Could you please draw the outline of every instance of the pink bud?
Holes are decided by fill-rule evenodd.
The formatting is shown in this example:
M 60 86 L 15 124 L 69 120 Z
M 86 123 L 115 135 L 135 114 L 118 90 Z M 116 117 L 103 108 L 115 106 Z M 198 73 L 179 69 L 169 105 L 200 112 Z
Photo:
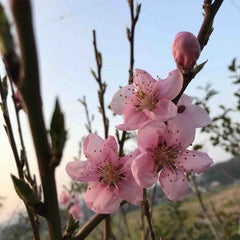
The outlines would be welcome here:
M 71 199 L 71 196 L 67 191 L 63 191 L 60 196 L 59 203 L 60 201 L 60 204 L 64 205 L 68 205 L 69 204 Z
M 176 63 L 178 67 L 184 70 L 188 70 L 192 68 L 195 64 L 200 55 L 201 49 L 198 39 L 191 33 L 189 32 L 179 32 L 176 36 L 173 43 L 172 48 L 172 53 Z
M 83 214 L 79 205 L 80 204 L 75 204 L 71 206 L 69 210 L 69 215 L 70 213 L 75 220 L 80 220 L 84 218 L 84 214 Z

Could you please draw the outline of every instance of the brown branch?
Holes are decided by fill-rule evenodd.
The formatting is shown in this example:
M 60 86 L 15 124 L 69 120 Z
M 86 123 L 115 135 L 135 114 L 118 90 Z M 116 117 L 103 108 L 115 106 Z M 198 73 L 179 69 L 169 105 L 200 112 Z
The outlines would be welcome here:
M 221 6 L 223 2 L 223 0 L 215 0 L 213 4 L 211 0 L 204 0 L 203 8 L 204 10 L 204 19 L 202 25 L 200 29 L 197 37 L 199 41 L 202 50 L 207 43 L 209 38 L 209 37 L 212 32 L 213 28 L 213 24 L 214 18 L 216 14 Z
M 4 87 L 2 82 L 0 79 L 0 93 L 2 100 L 2 108 L 3 116 L 5 123 L 5 128 L 10 144 L 14 157 L 18 172 L 18 174 L 19 178 L 25 181 L 24 178 L 24 163 L 19 156 L 17 146 L 14 135 L 8 109 L 7 102 L 7 96 L 5 92 L 6 88 L 6 86 Z M 34 239 L 36 240 L 40 240 L 40 238 L 37 219 L 35 218 L 35 214 L 30 211 L 28 204 L 24 201 L 24 204 L 26 208 L 29 217 L 33 232 Z
M 131 20 L 131 29 L 127 28 L 126 32 L 127 34 L 127 38 L 129 42 L 130 46 L 130 58 L 129 71 L 129 75 L 128 84 L 132 84 L 133 82 L 133 78 L 134 60 L 134 45 L 135 29 L 137 21 L 138 21 L 141 9 L 141 4 L 137 4 L 136 11 L 134 15 L 134 0 L 127 0 L 129 5 Z M 119 156 L 123 156 L 124 154 L 124 144 L 126 140 L 127 136 L 127 132 L 123 130 L 121 138 L 122 139 L 118 138 L 119 148 Z
M 90 219 L 89 219 L 87 223 L 85 223 L 83 227 L 78 231 L 74 237 L 70 238 L 70 240 L 81 240 L 86 238 L 98 224 L 108 216 L 108 214 L 96 214 Z
M 148 190 L 144 189 L 143 198 L 144 198 L 142 202 L 142 209 L 143 213 L 147 220 L 148 225 L 148 231 L 147 231 L 145 237 L 144 235 L 144 239 L 148 239 L 148 232 L 149 231 L 150 231 L 151 239 L 154 240 L 155 240 L 155 236 L 152 225 L 152 221 L 150 208 L 147 195 L 147 191 Z
M 207 221 L 207 223 L 209 227 L 209 228 L 213 235 L 215 239 L 216 240 L 220 240 L 220 237 L 219 237 L 217 232 L 211 219 L 210 215 L 209 215 L 206 207 L 202 198 L 202 195 L 198 187 L 198 185 L 197 183 L 194 175 L 193 174 L 191 178 L 193 183 L 193 184 L 196 194 L 198 201 L 202 210 L 204 216 Z
M 136 11 L 134 15 L 134 0 L 128 0 L 129 8 L 130 8 L 131 24 L 131 29 L 127 28 L 127 37 L 129 41 L 130 45 L 130 57 L 129 74 L 129 79 L 128 81 L 130 85 L 133 81 L 132 79 L 133 75 L 134 59 L 134 46 L 135 28 L 136 24 L 138 20 L 141 8 L 141 4 L 137 4 Z
M 37 53 L 34 35 L 32 20 L 31 4 L 29 0 L 11 0 L 10 4 L 16 27 L 19 41 L 21 56 L 20 75 L 16 84 L 22 95 L 27 108 L 28 116 L 29 121 L 37 157 L 44 198 L 44 203 L 46 207 L 45 216 L 48 224 L 50 239 L 61 239 L 62 237 L 60 217 L 59 212 L 55 178 L 55 168 L 49 165 L 52 157 L 45 126 L 42 109 L 42 104 L 40 90 L 40 84 L 38 64 Z
M 86 99 L 86 98 L 84 95 L 81 100 L 80 98 L 79 101 L 82 105 L 84 108 L 85 113 L 86 117 L 87 124 L 86 122 L 85 126 L 86 128 L 88 132 L 88 133 L 92 133 L 93 132 L 92 127 L 92 122 L 94 118 L 94 115 L 90 115 L 92 116 L 90 117 L 88 106 Z
M 109 125 L 109 120 L 106 115 L 105 105 L 104 96 L 106 91 L 106 87 L 107 87 L 106 83 L 102 81 L 101 73 L 102 65 L 102 57 L 100 52 L 98 51 L 97 46 L 96 37 L 96 33 L 94 29 L 93 32 L 93 41 L 95 56 L 97 67 L 97 76 L 96 74 L 92 69 L 91 71 L 92 73 L 99 86 L 98 95 L 100 105 L 99 110 L 102 116 L 103 123 L 104 127 L 104 131 L 105 137 L 106 139 L 108 137 Z

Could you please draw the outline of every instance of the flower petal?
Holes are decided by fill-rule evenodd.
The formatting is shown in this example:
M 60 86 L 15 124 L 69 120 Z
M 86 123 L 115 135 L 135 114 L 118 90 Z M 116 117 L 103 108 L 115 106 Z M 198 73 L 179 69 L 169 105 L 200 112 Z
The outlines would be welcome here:
M 159 87 L 160 93 L 162 98 L 167 98 L 171 100 L 172 99 L 176 97 L 179 93 L 182 87 L 183 83 L 183 77 L 181 73 L 178 69 L 171 71 L 168 76 L 165 80 L 160 80 L 159 83 Z
M 203 127 L 209 125 L 211 122 L 211 120 L 208 113 L 200 106 L 196 105 L 191 105 L 186 108 L 186 115 L 188 115 L 191 120 L 196 128 L 199 127 Z
M 75 160 L 68 163 L 67 163 L 66 167 L 66 171 L 69 176 L 74 180 L 83 182 L 94 181 L 98 180 L 98 176 L 97 176 L 95 168 L 90 161 L 79 161 Z
M 156 148 L 159 142 L 159 136 L 163 136 L 163 134 L 166 128 L 166 125 L 163 123 L 165 122 L 157 121 L 149 121 L 141 127 L 138 132 L 138 146 L 141 152 L 147 152 L 147 149 L 151 148 Z
M 129 173 L 132 174 L 131 169 L 131 164 L 134 159 L 141 153 L 139 149 L 135 149 L 134 151 L 118 159 L 118 163 L 120 167 L 120 164 L 124 170 L 125 174 L 127 172 L 131 172 Z
M 83 145 L 83 150 L 84 154 L 87 158 L 89 161 L 93 161 L 94 162 L 98 161 L 102 159 L 102 155 L 101 150 L 104 143 L 104 140 L 99 136 L 95 134 L 89 134 L 85 139 Z
M 107 159 L 113 163 L 115 165 L 117 164 L 118 160 L 118 146 L 116 140 L 113 136 L 109 136 L 104 142 L 102 149 L 102 156 L 104 157 L 103 161 L 105 161 Z M 100 162 L 99 160 L 99 163 L 100 165 L 104 164 L 105 166 L 104 162 Z
M 198 105 L 192 104 L 192 100 L 194 100 L 189 96 L 185 94 L 183 94 L 180 99 L 178 103 L 178 107 L 184 106 L 183 111 L 178 112 L 178 113 L 177 117 L 181 118 L 181 121 L 187 122 L 191 121 L 192 122 L 194 127 L 196 128 L 199 127 L 203 127 L 209 125 L 211 122 L 211 120 L 208 113 L 207 112 L 204 108 Z
M 178 105 L 185 105 L 186 106 L 191 105 L 191 104 L 193 100 L 194 99 L 186 94 L 182 94 L 182 95 L 179 100 L 178 103 Z
M 121 181 L 117 184 L 119 188 L 119 193 L 122 199 L 127 201 L 135 205 L 139 205 L 140 203 L 143 199 L 143 188 L 140 187 L 136 182 L 132 175 L 129 175 L 125 181 Z
M 187 192 L 188 188 L 188 182 L 186 177 L 183 171 L 180 169 L 171 170 L 166 168 L 163 168 L 159 176 L 159 179 L 161 187 L 163 191 L 169 200 L 175 201 L 179 201 L 183 199 L 185 196 Z
M 158 102 L 153 110 L 153 112 L 151 112 L 152 116 L 151 119 L 154 120 L 166 121 L 170 119 L 175 117 L 177 114 L 177 106 L 171 101 L 165 98 L 166 99 L 162 99 Z
M 121 199 L 116 189 L 112 187 L 108 187 L 107 185 L 100 183 L 91 183 L 88 188 L 84 198 L 87 206 L 93 211 L 97 213 L 105 214 L 109 214 L 114 212 L 117 211 L 120 206 L 120 203 Z
M 197 151 L 186 150 L 178 156 L 176 164 L 186 172 L 194 172 L 199 174 L 206 170 L 213 164 L 213 160 L 205 153 Z
M 168 131 L 167 135 L 167 142 L 169 145 L 173 145 L 180 144 L 182 150 L 188 147 L 191 145 L 195 137 L 195 128 L 192 122 L 187 121 L 183 121 L 179 116 L 179 114 L 176 114 L 178 115 L 174 118 L 168 121 L 167 127 Z
M 154 165 L 153 159 L 146 154 L 142 153 L 143 154 L 138 155 L 138 157 L 133 160 L 131 165 L 132 173 L 138 185 L 142 187 L 143 188 L 147 188 L 151 186 L 156 182 L 158 174 Z
M 110 107 L 115 114 L 117 114 L 122 115 L 124 110 L 128 103 L 131 97 L 133 92 L 134 92 L 134 86 L 132 85 L 128 85 L 126 86 L 121 88 L 117 91 L 113 97 L 111 102 Z
M 126 130 L 124 131 L 130 130 L 134 130 L 138 128 L 149 119 L 143 112 L 136 109 L 135 106 L 131 105 L 133 106 L 128 106 L 124 111 L 124 122 L 126 123 L 118 125 L 117 128 L 120 130 Z
M 133 80 L 135 85 L 137 89 L 141 89 L 144 93 L 147 93 L 152 92 L 152 91 L 157 80 L 154 79 L 149 73 L 144 70 L 138 69 L 135 70 L 134 78 Z

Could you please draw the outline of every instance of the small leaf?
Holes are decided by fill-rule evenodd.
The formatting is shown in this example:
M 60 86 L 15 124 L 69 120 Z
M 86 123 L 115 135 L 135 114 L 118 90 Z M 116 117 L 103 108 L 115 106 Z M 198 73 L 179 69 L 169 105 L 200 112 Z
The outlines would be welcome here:
M 52 163 L 56 166 L 59 164 L 61 159 L 64 147 L 66 141 L 66 137 L 67 133 L 65 129 L 64 116 L 64 115 L 61 110 L 60 107 L 58 99 L 56 99 L 55 107 L 52 118 L 51 123 L 50 133 L 52 145 L 52 150 L 53 156 Z
M 235 57 L 232 61 L 231 65 L 228 66 L 228 68 L 230 71 L 235 72 L 236 70 L 236 59 Z
M 198 150 L 202 149 L 202 145 L 200 144 L 196 144 L 195 146 L 194 144 L 193 150 L 197 151 Z
M 19 179 L 13 175 L 11 175 L 13 181 L 14 187 L 18 195 L 23 201 L 28 203 L 32 205 L 36 205 L 40 203 L 40 201 L 37 195 L 29 185 L 24 181 L 20 179 Z
M 141 4 L 137 4 L 136 11 L 136 16 L 138 19 L 141 9 Z
M 209 60 L 207 60 L 202 63 L 198 65 L 194 68 L 194 76 L 199 72 L 201 71 L 204 66 L 207 62 Z
M 67 225 L 65 231 L 65 237 L 71 237 L 76 230 L 77 229 L 79 228 L 79 221 L 75 221 L 71 214 L 70 213 Z
M 92 69 L 90 70 L 92 74 L 96 81 L 98 79 L 94 70 Z
M 130 42 L 131 40 L 131 33 L 129 28 L 127 26 L 126 31 L 126 33 L 128 41 Z
M 5 55 L 11 52 L 14 52 L 14 43 L 13 38 L 11 32 L 11 27 L 4 10 L 3 6 L 0 4 L 0 41 L 0 51 L 2 55 Z

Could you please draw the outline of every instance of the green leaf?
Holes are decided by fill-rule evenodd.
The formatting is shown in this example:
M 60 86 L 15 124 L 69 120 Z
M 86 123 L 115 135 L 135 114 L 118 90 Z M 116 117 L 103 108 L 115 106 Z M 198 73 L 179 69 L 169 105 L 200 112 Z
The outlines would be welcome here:
M 51 163 L 55 166 L 57 166 L 60 162 L 65 144 L 66 140 L 67 133 L 65 129 L 64 116 L 64 115 L 61 110 L 60 107 L 58 99 L 56 99 L 55 107 L 52 118 L 51 122 L 50 131 L 51 140 L 52 144 L 52 148 L 53 158 Z
M 36 205 L 40 203 L 40 200 L 37 195 L 29 185 L 23 180 L 19 179 L 13 175 L 11 175 L 14 186 L 15 189 L 18 195 L 23 201 L 28 203 L 32 205 Z
M 209 60 L 207 60 L 202 63 L 198 65 L 194 68 L 194 76 L 201 71 L 204 66 L 207 62 Z
M 198 150 L 202 149 L 203 146 L 200 144 L 196 144 L 195 146 L 194 144 L 193 150 L 197 151 Z
M 77 229 L 79 228 L 79 221 L 75 221 L 70 213 L 69 217 L 65 232 L 65 236 L 72 236 L 73 234 L 76 230 Z
M 15 48 L 14 47 L 14 43 L 12 35 L 10 29 L 10 25 L 4 10 L 3 6 L 0 3 L 0 51 L 2 55 L 5 55 L 9 53 L 9 52 L 13 52 Z
M 235 57 L 232 61 L 231 65 L 228 66 L 228 68 L 230 71 L 235 72 L 236 70 L 236 59 Z

